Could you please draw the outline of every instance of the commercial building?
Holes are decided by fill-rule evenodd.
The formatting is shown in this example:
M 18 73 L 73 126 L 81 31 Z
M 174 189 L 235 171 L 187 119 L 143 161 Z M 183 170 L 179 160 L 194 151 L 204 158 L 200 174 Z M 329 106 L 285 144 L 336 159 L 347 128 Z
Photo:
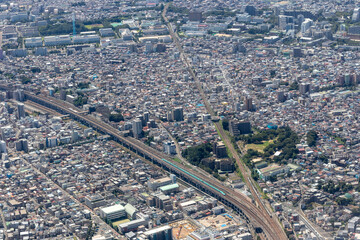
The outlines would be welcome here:
M 302 52 L 301 48 L 297 47 L 293 49 L 293 56 L 296 57 L 302 57 Z
M 100 196 L 102 195 L 97 194 L 96 195 L 86 196 L 85 199 L 85 203 L 88 207 L 92 209 L 95 208 L 103 206 L 106 204 L 104 197 Z
M 126 212 L 124 207 L 122 205 L 118 204 L 113 206 L 102 208 L 100 210 L 100 216 L 104 219 L 111 221 L 118 219 L 120 219 L 126 216 Z
M 72 44 L 72 43 L 71 39 L 69 35 L 62 35 L 58 36 L 52 36 L 44 37 L 44 42 L 45 46 L 52 46 L 63 45 L 67 45 Z
M 301 33 L 305 33 L 308 29 L 311 29 L 309 28 L 313 25 L 313 21 L 310 19 L 308 18 L 307 17 L 301 25 Z
M 163 186 L 159 188 L 161 192 L 167 195 L 173 193 L 177 192 L 179 190 L 179 186 L 176 182 L 175 184 L 171 184 L 169 185 Z
M 218 158 L 222 158 L 227 157 L 227 150 L 225 144 L 223 142 L 219 141 L 220 142 L 215 142 L 213 145 L 213 152 L 216 156 Z
M 137 209 L 133 206 L 131 204 L 127 203 L 124 208 L 128 218 L 133 220 L 137 218 L 136 217 Z
M 170 155 L 175 154 L 176 154 L 176 146 L 173 142 L 167 141 L 169 142 L 164 142 L 163 147 L 165 153 Z
M 43 42 L 41 37 L 35 37 L 33 38 L 26 38 L 25 41 L 25 46 L 26 48 L 41 47 L 43 46 Z
M 22 103 L 18 103 L 17 108 L 17 117 L 20 119 L 25 117 L 25 105 Z
M 273 164 L 261 169 L 257 169 L 258 172 L 261 179 L 265 180 L 263 181 L 269 180 L 270 177 L 277 176 L 277 175 L 282 173 L 286 173 L 290 171 L 290 167 L 286 166 L 280 166 L 276 164 Z
M 230 133 L 232 136 L 237 136 L 241 134 L 247 134 L 251 133 L 251 126 L 250 122 L 244 121 L 240 122 L 235 120 L 231 120 L 229 123 L 229 127 Z
M 201 21 L 202 19 L 202 13 L 200 12 L 190 12 L 188 16 L 190 22 L 191 21 Z
M 0 142 L 0 153 L 7 153 L 7 149 L 6 142 L 2 140 Z
M 311 88 L 309 87 L 311 87 L 310 83 L 301 83 L 299 86 L 299 90 L 302 95 L 303 95 L 310 92 Z
M 142 130 L 142 121 L 139 119 L 135 119 L 132 124 L 132 131 L 135 138 L 139 138 L 141 136 Z
M 146 237 L 150 240 L 172 240 L 172 227 L 168 226 L 170 225 L 166 225 L 164 226 L 163 226 L 151 229 L 145 232 L 144 233 Z
M 155 191 L 157 188 L 168 185 L 172 183 L 172 180 L 168 177 L 163 177 L 165 178 L 155 179 L 150 179 L 147 184 L 148 184 L 148 186 L 151 190 Z
M 148 222 L 143 219 L 137 219 L 132 221 L 123 223 L 118 225 L 118 230 L 123 234 L 124 234 L 131 231 L 136 231 L 139 226 L 146 225 L 147 223 Z
M 184 120 L 183 113 L 183 108 L 181 107 L 176 107 L 176 108 L 172 110 L 172 119 L 175 121 L 182 121 Z
M 73 43 L 76 44 L 94 43 L 100 43 L 100 38 L 99 36 L 94 34 L 95 35 L 77 35 L 73 37 Z
M 115 36 L 115 35 L 114 31 L 110 28 L 101 28 L 103 29 L 99 29 L 99 34 L 100 32 L 101 37 L 110 37 Z

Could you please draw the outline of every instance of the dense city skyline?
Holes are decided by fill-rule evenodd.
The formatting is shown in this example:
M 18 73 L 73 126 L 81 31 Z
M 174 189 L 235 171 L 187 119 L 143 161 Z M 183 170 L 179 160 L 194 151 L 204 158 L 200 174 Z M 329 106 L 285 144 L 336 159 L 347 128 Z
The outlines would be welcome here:
M 0 240 L 31 239 L 90 239 L 97 240 L 128 239 L 173 240 L 240 239 L 360 240 L 360 127 L 358 115 L 360 111 L 360 3 L 356 1 L 277 1 L 198 0 L 68 1 L 15 1 L 3 1 L 0 5 L 0 183 Z

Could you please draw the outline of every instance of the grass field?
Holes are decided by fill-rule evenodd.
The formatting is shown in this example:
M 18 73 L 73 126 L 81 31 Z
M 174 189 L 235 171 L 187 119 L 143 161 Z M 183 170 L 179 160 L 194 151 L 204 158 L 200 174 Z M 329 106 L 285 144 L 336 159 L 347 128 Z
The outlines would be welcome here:
M 263 150 L 274 141 L 272 140 L 268 141 L 266 141 L 261 144 L 247 144 L 246 146 L 246 150 L 251 149 L 255 150 L 259 152 L 263 153 Z
M 123 24 L 120 22 L 115 22 L 110 24 L 112 25 L 110 26 L 115 27 L 120 26 Z
M 104 27 L 103 24 L 93 24 L 89 25 L 85 25 L 85 29 L 86 27 L 89 31 L 90 30 L 94 28 L 100 28 Z

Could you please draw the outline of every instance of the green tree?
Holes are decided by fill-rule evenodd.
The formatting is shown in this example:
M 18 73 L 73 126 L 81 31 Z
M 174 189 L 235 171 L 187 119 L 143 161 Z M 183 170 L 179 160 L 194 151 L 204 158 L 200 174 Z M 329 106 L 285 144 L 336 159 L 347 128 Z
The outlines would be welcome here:
M 316 145 L 316 142 L 318 138 L 318 134 L 314 131 L 312 130 L 308 132 L 306 136 L 306 138 L 308 146 L 310 146 L 311 147 Z
M 222 126 L 224 130 L 229 130 L 229 120 L 225 118 L 222 120 Z
M 123 115 L 121 113 L 117 113 L 115 114 L 110 114 L 109 119 L 109 121 L 118 122 L 123 121 L 124 119 Z
M 87 104 L 87 98 L 84 96 L 79 95 L 74 101 L 74 105 L 78 107 L 80 107 L 84 105 L 85 104 Z

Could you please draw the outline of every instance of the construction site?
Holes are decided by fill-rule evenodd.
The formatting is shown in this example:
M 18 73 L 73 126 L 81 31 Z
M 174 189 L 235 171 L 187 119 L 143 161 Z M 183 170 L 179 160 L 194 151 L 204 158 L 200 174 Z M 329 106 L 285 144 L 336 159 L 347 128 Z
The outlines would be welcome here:
M 235 221 L 233 217 L 228 214 L 224 214 L 220 215 L 213 215 L 207 216 L 198 220 L 199 223 L 207 228 L 210 227 L 216 230 L 221 231 L 233 228 L 240 225 L 239 224 L 239 223 Z
M 169 224 L 172 228 L 173 238 L 177 240 L 184 239 L 186 239 L 187 236 L 194 231 L 198 229 L 198 227 L 194 224 L 192 223 L 188 220 L 184 220 Z

